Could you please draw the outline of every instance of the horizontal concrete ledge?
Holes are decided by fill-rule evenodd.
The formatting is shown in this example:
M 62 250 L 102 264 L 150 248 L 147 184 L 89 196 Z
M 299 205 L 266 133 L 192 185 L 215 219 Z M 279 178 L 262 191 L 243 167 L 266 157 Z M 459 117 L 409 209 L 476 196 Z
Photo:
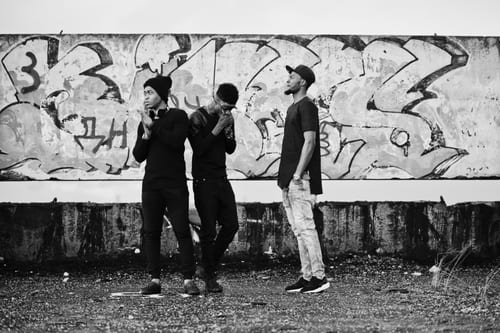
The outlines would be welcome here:
M 458 180 L 327 180 L 323 181 L 324 193 L 317 198 L 319 202 L 392 202 L 396 201 L 413 202 L 423 201 L 430 202 L 439 202 L 442 198 L 448 204 L 475 202 L 500 202 L 500 180 Z M 2 181 L 0 185 L 0 202 L 30 203 L 35 202 L 50 202 L 55 198 L 61 202 L 91 202 L 102 203 L 113 202 L 117 203 L 140 202 L 141 186 L 141 181 L 28 181 L 18 182 Z M 255 202 L 268 203 L 281 201 L 281 193 L 274 180 L 231 180 L 237 202 Z M 191 181 L 188 181 L 188 186 L 191 191 Z M 189 199 L 194 200 L 192 194 Z
M 443 202 L 357 202 L 353 203 L 321 202 L 315 212 L 315 222 L 320 236 L 325 257 L 330 257 L 348 252 L 395 254 L 419 260 L 433 260 L 444 254 L 451 255 L 468 246 L 472 255 L 484 259 L 495 258 L 500 254 L 500 202 L 475 202 L 447 205 Z M 142 218 L 140 203 L 52 203 L 0 203 L 0 256 L 7 260 L 23 262 L 41 262 L 71 259 L 78 260 L 117 256 L 132 249 L 142 249 L 142 238 L 141 234 Z M 281 202 L 268 203 L 238 203 L 239 230 L 228 251 L 228 255 L 253 258 L 261 256 L 284 257 L 297 256 L 296 239 L 289 227 Z M 169 256 L 177 252 L 177 244 L 172 229 L 165 222 L 162 239 L 162 253 Z M 198 224 L 196 211 L 192 209 L 190 219 Z

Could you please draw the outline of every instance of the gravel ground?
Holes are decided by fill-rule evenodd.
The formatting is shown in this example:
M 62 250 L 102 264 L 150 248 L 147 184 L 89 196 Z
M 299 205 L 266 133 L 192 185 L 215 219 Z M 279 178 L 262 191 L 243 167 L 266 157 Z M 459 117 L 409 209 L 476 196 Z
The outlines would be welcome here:
M 285 285 L 295 281 L 298 277 L 299 264 L 272 260 L 259 265 L 242 262 L 226 263 L 221 270 L 220 282 L 225 287 L 224 294 L 204 294 L 194 297 L 182 297 L 178 292 L 183 282 L 172 264 L 166 263 L 163 281 L 163 298 L 112 297 L 111 292 L 136 291 L 148 281 L 147 275 L 136 259 L 132 259 L 129 264 L 105 263 L 84 265 L 62 264 L 40 267 L 15 267 L 4 263 L 0 273 L 0 331 L 87 332 L 111 331 L 252 332 L 416 332 L 424 331 L 456 332 L 500 331 L 500 276 L 495 276 L 484 293 L 485 280 L 488 274 L 498 268 L 498 262 L 479 266 L 469 266 L 455 270 L 445 290 L 443 279 L 437 288 L 432 287 L 429 266 L 389 257 L 349 255 L 343 258 L 337 258 L 327 265 L 331 287 L 325 292 L 313 295 L 287 294 L 283 291 Z M 70 275 L 64 283 L 64 271 Z

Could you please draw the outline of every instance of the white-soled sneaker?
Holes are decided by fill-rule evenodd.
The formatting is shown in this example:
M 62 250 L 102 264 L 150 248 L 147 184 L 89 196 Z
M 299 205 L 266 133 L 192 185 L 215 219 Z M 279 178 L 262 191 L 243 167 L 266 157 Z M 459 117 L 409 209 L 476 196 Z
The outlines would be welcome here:
M 301 277 L 298 281 L 293 284 L 290 285 L 285 287 L 285 291 L 289 293 L 296 293 L 301 291 L 301 290 L 310 282 Z
M 330 284 L 325 276 L 323 279 L 319 279 L 313 276 L 306 286 L 305 286 L 299 291 L 302 293 L 318 293 L 323 291 L 329 288 Z

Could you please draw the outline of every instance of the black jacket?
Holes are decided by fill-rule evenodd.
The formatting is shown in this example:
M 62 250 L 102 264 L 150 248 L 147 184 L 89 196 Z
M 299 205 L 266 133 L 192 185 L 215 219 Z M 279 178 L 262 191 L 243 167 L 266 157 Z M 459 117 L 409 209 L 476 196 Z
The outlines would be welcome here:
M 214 179 L 226 177 L 226 153 L 231 154 L 236 150 L 236 142 L 234 138 L 234 125 L 232 129 L 233 134 L 232 138 L 228 138 L 223 131 L 216 136 L 211 133 L 218 121 L 219 115 L 210 115 L 203 107 L 190 114 L 189 140 L 193 150 L 192 165 L 192 171 L 193 179 Z
M 171 108 L 167 111 L 159 112 L 160 117 L 153 122 L 151 139 L 147 140 L 141 139 L 144 132 L 142 122 L 138 125 L 137 138 L 133 151 L 134 158 L 139 162 L 146 160 L 146 164 L 145 173 L 143 181 L 143 190 L 154 189 L 160 188 L 164 186 L 181 186 L 186 184 L 186 175 L 184 155 L 185 142 L 188 133 L 189 121 L 187 115 L 182 109 Z

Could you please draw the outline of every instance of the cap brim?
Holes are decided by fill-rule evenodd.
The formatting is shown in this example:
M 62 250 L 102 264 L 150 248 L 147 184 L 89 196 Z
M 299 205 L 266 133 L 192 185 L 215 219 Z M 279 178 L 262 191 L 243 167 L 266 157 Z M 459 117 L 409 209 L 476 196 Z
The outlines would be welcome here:
M 291 67 L 287 65 L 285 67 L 288 73 L 294 72 L 294 69 Z

